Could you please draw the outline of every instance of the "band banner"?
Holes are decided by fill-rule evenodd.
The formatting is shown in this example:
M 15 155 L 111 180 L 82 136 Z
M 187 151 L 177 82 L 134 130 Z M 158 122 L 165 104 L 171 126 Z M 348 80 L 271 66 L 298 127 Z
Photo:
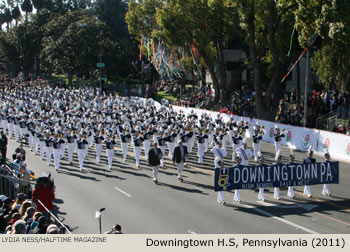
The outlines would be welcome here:
M 321 162 L 323 163 L 303 164 L 290 164 L 251 166 L 237 166 L 230 168 L 215 168 L 215 191 L 228 191 L 234 189 L 251 189 L 275 187 L 300 186 L 322 184 L 339 184 L 339 162 Z

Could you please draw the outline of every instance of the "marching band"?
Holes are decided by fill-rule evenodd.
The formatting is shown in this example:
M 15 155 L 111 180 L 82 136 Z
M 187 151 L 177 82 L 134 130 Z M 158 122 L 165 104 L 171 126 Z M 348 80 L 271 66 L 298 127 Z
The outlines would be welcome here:
M 226 145 L 227 141 L 232 149 L 232 160 L 236 166 L 247 166 L 252 157 L 260 165 L 264 164 L 264 158 L 261 153 L 261 143 L 266 129 L 257 122 L 253 127 L 249 122 L 235 121 L 232 116 L 226 124 L 219 114 L 214 121 L 209 114 L 203 113 L 200 118 L 192 111 L 186 116 L 183 111 L 175 112 L 173 108 L 162 105 L 158 110 L 151 99 L 144 102 L 136 98 L 101 95 L 97 96 L 85 90 L 76 90 L 53 88 L 47 86 L 38 88 L 31 87 L 11 88 L 5 90 L 1 93 L 0 124 L 3 130 L 10 138 L 14 135 L 17 142 L 23 137 L 28 137 L 28 142 L 31 152 L 39 153 L 42 159 L 46 158 L 47 164 L 51 166 L 51 160 L 53 155 L 55 171 L 60 171 L 60 160 L 65 157 L 65 152 L 67 148 L 67 161 L 73 166 L 73 156 L 76 151 L 78 158 L 80 171 L 87 171 L 84 167 L 84 161 L 87 157 L 90 148 L 95 150 L 97 163 L 100 163 L 102 150 L 105 146 L 108 166 L 112 170 L 115 148 L 121 148 L 123 160 L 127 161 L 130 142 L 133 148 L 136 168 L 139 168 L 142 149 L 146 159 L 153 170 L 153 180 L 158 184 L 158 168 L 165 166 L 164 160 L 167 152 L 170 159 L 177 163 L 178 179 L 183 182 L 182 171 L 195 145 L 197 145 L 198 164 L 203 164 L 205 153 L 210 151 L 215 157 L 214 168 L 224 167 L 223 159 L 229 154 Z M 275 125 L 274 141 L 276 154 L 275 159 L 277 163 L 281 162 L 280 148 L 282 139 L 286 135 Z M 247 148 L 247 131 L 252 128 L 254 133 L 251 135 L 253 151 Z M 304 163 L 312 163 L 317 161 L 312 157 L 313 150 L 309 149 L 309 158 L 304 159 Z M 235 190 L 234 201 L 239 202 L 241 199 L 239 190 Z M 311 197 L 310 186 L 305 186 L 304 195 Z M 264 201 L 264 189 L 260 187 L 258 198 Z M 324 185 L 323 194 L 330 195 L 329 185 Z M 288 196 L 294 198 L 294 191 L 291 186 L 288 190 Z M 279 188 L 274 188 L 274 198 L 279 199 Z M 218 194 L 218 203 L 224 202 L 222 193 Z M 289 159 L 290 164 L 294 162 L 294 155 L 290 154 Z M 324 162 L 329 162 L 330 154 L 326 154 Z

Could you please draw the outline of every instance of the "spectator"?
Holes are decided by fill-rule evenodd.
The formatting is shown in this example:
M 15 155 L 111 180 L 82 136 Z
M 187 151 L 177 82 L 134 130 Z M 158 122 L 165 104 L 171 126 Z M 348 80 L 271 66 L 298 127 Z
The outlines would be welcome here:
M 32 206 L 32 203 L 29 201 L 24 201 L 21 205 L 19 209 L 19 211 L 18 211 L 21 216 L 24 216 L 28 208 Z
M 46 183 L 38 185 L 33 189 L 32 194 L 32 200 L 36 205 L 36 211 L 38 211 L 42 212 L 45 217 L 49 220 L 50 219 L 50 215 L 47 211 L 42 205 L 43 204 L 48 210 L 54 213 L 54 207 L 52 202 L 55 198 L 55 196 L 53 190 L 52 185 L 48 184 L 49 183 Z M 40 204 L 38 200 L 40 200 L 42 204 L 41 204 Z
M 121 225 L 120 224 L 116 224 L 116 226 L 115 224 L 111 230 L 104 233 L 105 234 L 123 234 L 122 231 Z
M 12 206 L 12 210 L 14 208 L 16 208 L 18 211 L 19 209 L 22 204 L 26 199 L 26 195 L 22 193 L 19 193 L 17 196 L 17 198 L 13 204 Z
M 38 225 L 33 229 L 33 234 L 46 234 L 46 229 L 48 224 L 48 220 L 45 216 L 41 216 L 38 221 Z
M 11 234 L 26 234 L 26 223 L 22 220 L 18 220 L 14 223 Z
M 7 147 L 8 141 L 6 135 L 5 135 L 3 130 L 1 130 L 0 143 L 0 147 L 1 157 L 6 159 Z

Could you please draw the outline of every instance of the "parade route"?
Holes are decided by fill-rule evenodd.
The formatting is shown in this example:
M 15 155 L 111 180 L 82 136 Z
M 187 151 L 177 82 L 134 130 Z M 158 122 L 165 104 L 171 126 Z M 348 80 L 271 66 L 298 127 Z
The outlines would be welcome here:
M 34 171 L 37 178 L 43 171 L 51 171 L 56 187 L 56 199 L 55 204 L 59 208 L 58 216 L 75 234 L 91 234 L 99 232 L 98 221 L 95 217 L 95 212 L 101 208 L 107 208 L 102 214 L 102 230 L 107 231 L 116 223 L 122 224 L 124 233 L 158 234 L 167 233 L 183 234 L 232 233 L 350 233 L 350 194 L 348 187 L 350 180 L 350 167 L 349 163 L 340 162 L 339 168 L 340 174 L 340 185 L 329 185 L 333 195 L 328 197 L 321 195 L 322 185 L 311 186 L 313 197 L 309 199 L 302 195 L 303 187 L 296 187 L 296 194 L 294 199 L 288 198 L 286 190 L 281 189 L 281 197 L 279 201 L 273 199 L 273 188 L 265 189 L 265 202 L 257 200 L 258 193 L 254 190 L 241 190 L 242 203 L 233 203 L 233 192 L 224 192 L 226 205 L 218 204 L 216 200 L 218 194 L 214 191 L 213 162 L 213 156 L 210 151 L 204 155 L 204 164 L 197 164 L 196 147 L 189 156 L 188 164 L 184 169 L 183 182 L 178 181 L 176 168 L 165 154 L 165 168 L 160 168 L 158 186 L 152 182 L 152 171 L 141 152 L 140 169 L 136 169 L 131 146 L 129 150 L 127 163 L 123 161 L 119 140 L 114 158 L 112 170 L 108 169 L 106 154 L 103 148 L 100 164 L 96 163 L 94 147 L 90 149 L 84 164 L 87 172 L 80 172 L 76 154 L 74 154 L 73 166 L 70 166 L 66 155 L 61 164 L 61 170 L 57 173 L 53 166 L 48 167 L 46 160 L 42 161 L 39 155 L 35 155 L 26 147 L 26 162 L 29 169 Z M 272 164 L 274 156 L 274 145 L 262 143 L 261 148 L 267 162 Z M 8 147 L 8 158 L 13 153 L 18 144 L 11 138 Z M 303 152 L 295 152 L 296 162 L 301 162 L 307 155 Z M 232 151 L 229 147 L 228 155 L 225 159 L 226 166 L 232 165 L 231 157 Z M 282 148 L 283 164 L 287 161 L 286 157 L 290 154 L 286 148 Z M 324 157 L 316 156 L 317 161 L 322 161 Z M 248 141 L 249 148 L 252 142 Z

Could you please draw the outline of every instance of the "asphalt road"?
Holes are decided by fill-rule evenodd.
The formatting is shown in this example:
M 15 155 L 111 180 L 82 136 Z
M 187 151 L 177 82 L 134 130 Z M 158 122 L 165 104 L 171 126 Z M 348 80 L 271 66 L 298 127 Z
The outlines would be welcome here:
M 108 231 L 115 223 L 121 224 L 124 233 L 139 234 L 175 234 L 198 233 L 202 234 L 219 233 L 227 234 L 232 233 L 262 233 L 350 233 L 350 163 L 340 162 L 340 185 L 329 185 L 333 195 L 328 197 L 321 195 L 322 185 L 311 186 L 313 196 L 310 200 L 302 195 L 303 187 L 296 187 L 296 199 L 288 199 L 286 190 L 281 190 L 281 197 L 279 201 L 273 199 L 273 188 L 265 190 L 265 202 L 258 201 L 257 197 L 258 193 L 253 190 L 241 190 L 242 203 L 233 203 L 233 192 L 224 192 L 226 205 L 218 204 L 216 200 L 218 194 L 213 190 L 214 179 L 213 175 L 214 169 L 213 155 L 209 151 L 205 156 L 205 164 L 197 165 L 196 148 L 190 155 L 190 160 L 184 170 L 184 182 L 178 182 L 176 168 L 167 157 L 165 168 L 160 168 L 159 179 L 159 185 L 152 183 L 152 172 L 145 160 L 142 152 L 141 165 L 140 169 L 136 169 L 131 146 L 129 152 L 127 163 L 123 161 L 119 141 L 114 159 L 112 171 L 108 170 L 106 155 L 103 149 L 100 165 L 96 163 L 94 149 L 91 148 L 85 164 L 87 172 L 80 172 L 76 154 L 74 154 L 74 165 L 70 166 L 66 158 L 61 161 L 61 171 L 57 173 L 52 164 L 49 168 L 46 162 L 26 148 L 26 162 L 28 167 L 35 172 L 36 177 L 40 176 L 44 171 L 51 171 L 56 184 L 56 198 L 55 205 L 59 208 L 58 217 L 76 234 L 99 234 L 99 224 L 94 213 L 101 208 L 107 208 L 102 214 L 102 232 Z M 274 145 L 262 143 L 262 151 L 268 163 L 272 163 L 274 156 Z M 18 144 L 13 140 L 9 140 L 8 157 L 13 153 Z M 295 152 L 297 162 L 306 157 L 306 153 L 300 152 Z M 282 147 L 283 162 L 287 161 L 288 149 Z M 225 164 L 231 164 L 230 158 L 233 150 L 229 149 L 228 156 L 225 160 Z M 323 161 L 322 157 L 314 156 L 319 161 Z M 248 140 L 248 148 L 252 144 Z

